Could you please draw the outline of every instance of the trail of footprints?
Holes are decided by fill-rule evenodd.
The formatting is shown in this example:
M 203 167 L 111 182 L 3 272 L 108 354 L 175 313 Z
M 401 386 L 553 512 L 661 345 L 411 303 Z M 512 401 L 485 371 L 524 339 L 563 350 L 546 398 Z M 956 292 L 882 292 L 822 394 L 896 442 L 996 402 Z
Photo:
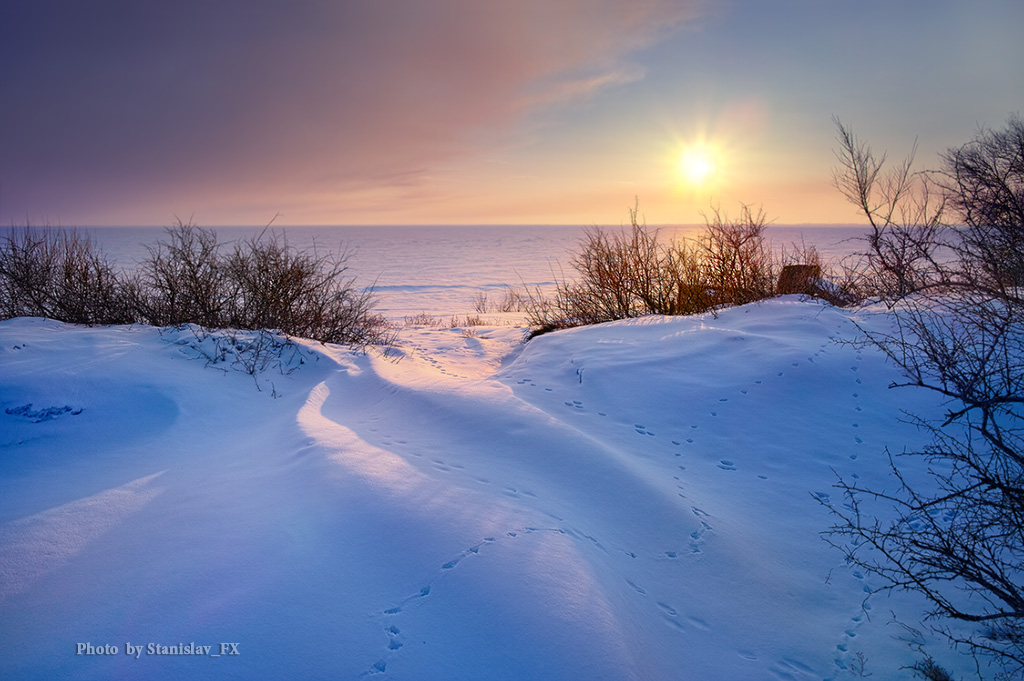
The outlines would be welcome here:
M 554 532 L 588 540 L 601 550 L 606 550 L 597 539 L 588 535 L 559 528 L 544 528 L 529 527 L 506 532 L 503 536 L 487 537 L 441 565 L 439 573 L 426 586 L 380 613 L 390 620 L 401 614 L 405 608 L 430 596 L 433 584 L 468 558 L 478 555 L 484 547 L 502 539 L 511 539 L 534 532 Z M 708 630 L 709 624 L 697 616 L 688 616 L 666 600 L 657 598 L 640 584 L 626 578 L 626 584 L 641 598 L 651 597 L 667 625 L 682 631 L 689 629 Z M 707 533 L 714 531 L 708 520 L 710 515 L 698 507 L 690 507 L 700 525 L 689 534 L 686 551 L 668 550 L 653 558 L 660 560 L 679 560 L 683 555 L 700 556 Z M 836 649 L 835 668 L 842 672 L 849 670 L 853 652 L 851 648 L 857 629 L 867 616 L 871 604 L 865 601 L 862 612 L 851 618 Z M 389 621 L 383 628 L 387 641 L 387 653 L 363 675 L 385 673 L 389 656 L 403 647 L 402 632 L 394 622 Z M 814 671 L 796 660 L 783 659 L 768 669 L 776 678 L 789 679 Z M 843 328 L 840 324 L 836 334 L 820 345 L 817 352 L 805 359 L 813 365 L 817 357 L 826 353 L 831 341 L 835 341 Z M 632 423 L 632 430 L 640 437 L 657 437 L 657 432 L 642 423 Z M 447 463 L 440 459 L 432 459 L 431 463 L 438 471 L 466 470 L 460 465 Z M 563 405 L 577 413 L 584 413 L 588 411 L 582 399 L 563 400 Z M 733 459 L 720 459 L 716 465 L 723 471 L 734 472 L 740 469 Z M 673 447 L 695 444 L 695 437 L 678 436 L 670 441 Z M 510 497 L 537 496 L 528 491 L 507 487 L 502 492 Z M 738 394 L 745 396 L 765 382 L 757 378 L 750 387 L 741 389 Z M 537 388 L 538 384 L 532 378 L 522 378 L 515 384 Z M 856 385 L 862 384 L 858 366 L 854 365 L 849 368 L 854 375 Z M 739 650 L 738 655 L 749 660 L 757 660 L 757 656 L 749 651 Z M 699 425 L 692 423 L 687 431 L 692 436 L 699 430 Z M 727 396 L 717 399 L 724 409 L 731 400 Z M 828 493 L 816 493 L 816 497 L 828 502 Z M 490 485 L 490 480 L 477 477 L 476 482 Z M 622 551 L 631 558 L 640 558 L 635 552 Z M 791 361 L 792 368 L 800 368 L 801 361 Z M 776 372 L 775 378 L 785 378 L 784 370 Z M 608 412 L 596 411 L 597 417 L 608 417 Z M 852 429 L 860 429 L 859 421 L 851 422 Z M 718 409 L 709 411 L 711 417 L 718 417 Z M 852 392 L 852 399 L 859 400 L 860 392 Z M 858 348 L 855 358 L 858 362 L 863 359 Z M 854 441 L 861 445 L 864 439 L 855 435 Z M 861 414 L 862 408 L 856 403 L 854 411 Z M 545 387 L 544 392 L 553 393 L 553 388 Z M 871 590 L 865 584 L 864 591 L 869 595 Z M 858 573 L 853 573 L 859 580 L 864 578 Z M 687 498 L 681 490 L 678 496 Z M 853 454 L 849 457 L 855 460 L 857 455 Z M 674 456 L 682 456 L 677 450 Z M 408 443 L 398 440 L 399 445 Z M 677 489 L 684 490 L 679 483 Z
M 816 364 L 816 359 L 828 353 L 828 349 L 839 341 L 845 325 L 850 325 L 848 320 L 836 325 L 836 332 L 829 336 L 827 340 L 819 345 L 817 351 L 804 360 L 809 364 Z M 688 431 L 689 437 L 680 434 L 669 440 L 674 448 L 697 443 L 693 432 L 701 427 L 697 424 L 690 424 Z M 582 399 L 562 400 L 563 405 L 577 413 L 588 412 Z M 633 422 L 632 429 L 639 436 L 654 437 L 658 434 L 645 424 Z M 737 462 L 728 458 L 719 460 L 715 465 L 723 471 L 734 472 L 739 470 Z M 859 445 L 865 442 L 859 434 L 861 425 L 856 416 L 850 425 L 854 431 L 853 442 Z M 750 387 L 739 389 L 739 395 L 745 396 L 758 386 L 764 385 L 764 379 L 756 379 Z M 863 381 L 860 377 L 858 366 L 854 365 L 849 367 L 854 376 L 854 385 L 862 385 Z M 533 378 L 522 378 L 515 384 L 532 387 L 539 387 Z M 864 411 L 859 403 L 860 393 L 855 389 L 851 397 L 859 402 L 853 406 L 857 415 Z M 724 409 L 730 401 L 730 397 L 720 397 L 717 401 Z M 862 350 L 857 348 L 854 361 L 859 362 L 863 361 Z M 775 378 L 785 378 L 786 370 L 775 372 Z M 790 366 L 797 368 L 801 367 L 802 361 L 791 361 Z M 708 411 L 710 417 L 718 417 L 718 409 Z M 595 411 L 598 417 L 607 417 L 609 413 L 602 411 Z M 850 455 L 850 460 L 856 460 L 859 456 L 855 453 Z M 545 387 L 544 392 L 553 392 L 553 388 Z M 675 456 L 682 456 L 681 451 L 674 451 Z M 766 475 L 757 475 L 761 479 L 767 479 Z
M 870 618 L 870 613 L 872 606 L 869 600 L 873 590 L 868 584 L 864 574 L 861 570 L 855 569 L 849 574 L 861 583 L 864 597 L 860 610 L 849 619 L 840 640 L 835 649 L 834 668 L 837 673 L 853 673 L 858 670 L 854 668 L 857 663 L 857 653 L 862 651 L 858 651 L 855 647 L 859 627 Z
M 378 613 L 384 624 L 382 628 L 387 641 L 386 652 L 360 676 L 365 677 L 385 673 L 390 657 L 405 645 L 402 631 L 396 622 L 397 617 L 406 609 L 420 602 L 424 602 L 432 593 L 438 581 L 442 579 L 452 570 L 458 567 L 463 560 L 478 555 L 484 547 L 503 540 L 513 540 L 520 536 L 538 532 L 551 532 L 566 535 L 585 537 L 600 546 L 595 538 L 559 528 L 524 527 L 510 530 L 501 535 L 488 536 L 458 554 L 439 566 L 438 571 L 426 584 L 417 591 Z
M 626 584 L 640 597 L 645 598 L 649 596 L 660 613 L 664 622 L 674 629 L 681 631 L 692 629 L 705 631 L 710 628 L 708 623 L 703 619 L 694 615 L 688 615 L 672 604 L 666 599 L 658 597 L 650 593 L 648 589 L 630 579 L 625 579 Z M 656 560 L 677 560 L 686 555 L 693 555 L 702 553 L 702 546 L 705 541 L 705 535 L 713 530 L 712 526 L 707 521 L 711 516 L 701 508 L 695 506 L 690 509 L 697 518 L 700 526 L 689 534 L 688 551 L 683 552 L 674 550 L 666 551 L 652 558 Z M 639 558 L 637 554 L 630 552 L 626 552 L 631 558 Z
M 477 556 L 490 545 L 538 532 L 556 533 L 589 542 L 600 551 L 608 552 L 599 539 L 582 531 L 557 527 L 542 527 L 528 526 L 507 531 L 501 535 L 487 536 L 441 564 L 433 577 L 418 590 L 379 612 L 383 632 L 387 642 L 386 651 L 362 676 L 370 676 L 385 673 L 390 657 L 406 645 L 402 631 L 398 624 L 399 617 L 406 609 L 426 601 L 435 590 L 437 583 L 466 560 Z M 707 533 L 712 532 L 712 527 L 707 521 L 711 516 L 702 509 L 694 506 L 691 510 L 698 520 L 699 527 L 689 534 L 688 551 L 669 550 L 648 558 L 656 560 L 677 560 L 686 555 L 700 554 Z M 708 630 L 708 623 L 699 617 L 686 615 L 666 600 L 651 596 L 667 624 L 678 630 L 685 630 L 688 626 L 698 630 Z M 648 597 L 648 590 L 627 578 L 626 582 L 639 596 Z M 622 553 L 633 559 L 642 558 L 638 553 L 620 549 Z

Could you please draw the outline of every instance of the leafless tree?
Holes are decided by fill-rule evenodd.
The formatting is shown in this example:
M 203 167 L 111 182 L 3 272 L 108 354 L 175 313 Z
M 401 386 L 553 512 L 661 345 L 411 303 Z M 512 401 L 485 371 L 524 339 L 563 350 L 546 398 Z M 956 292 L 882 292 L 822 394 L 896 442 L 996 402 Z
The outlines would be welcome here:
M 838 164 L 833 170 L 833 184 L 867 219 L 870 230 L 866 240 L 868 249 L 857 255 L 860 259 L 855 268 L 861 275 L 860 288 L 865 289 L 864 294 L 881 296 L 883 300 L 893 301 L 937 282 L 942 276 L 941 258 L 945 208 L 945 195 L 927 173 L 913 171 L 916 144 L 910 154 L 898 165 L 886 169 L 886 155 L 876 158 L 870 146 L 856 137 L 851 129 L 835 117 L 839 147 L 836 153 Z
M 890 455 L 891 471 L 900 485 L 893 491 L 876 490 L 841 478 L 837 485 L 844 493 L 844 503 L 831 506 L 838 520 L 826 536 L 846 553 L 848 560 L 885 579 L 886 589 L 905 589 L 923 594 L 932 605 L 927 615 L 934 627 L 967 651 L 993 660 L 1004 678 L 1024 678 L 1024 302 L 1019 294 L 1019 266 L 1024 253 L 1024 211 L 1020 211 L 1024 177 L 1022 125 L 1013 117 L 1006 132 L 981 131 L 970 143 L 944 154 L 940 205 L 948 206 L 965 226 L 959 229 L 943 228 L 926 246 L 942 246 L 950 256 L 943 260 L 928 254 L 910 262 L 909 271 L 882 269 L 907 287 L 886 291 L 893 310 L 891 332 L 865 334 L 865 342 L 881 349 L 906 377 L 898 386 L 924 388 L 944 397 L 947 409 L 944 419 L 913 419 L 931 434 L 931 444 L 922 450 Z M 850 168 L 873 168 L 851 136 L 840 136 L 847 154 L 854 151 Z M 899 230 L 875 230 L 881 245 L 873 254 L 881 262 L 894 240 L 902 244 Z M 924 476 L 909 474 L 905 457 L 923 457 L 928 464 Z M 932 213 L 919 213 L 925 224 L 903 224 L 900 229 L 939 226 Z
M 955 207 L 964 224 L 958 248 L 961 254 L 961 260 L 974 268 L 969 273 L 972 280 L 995 291 L 998 296 L 1020 298 L 1020 287 L 1024 285 L 1024 156 L 1024 123 L 1019 116 L 1011 116 L 1005 130 L 982 129 L 971 142 L 946 152 L 943 156 L 945 187 L 951 205 Z

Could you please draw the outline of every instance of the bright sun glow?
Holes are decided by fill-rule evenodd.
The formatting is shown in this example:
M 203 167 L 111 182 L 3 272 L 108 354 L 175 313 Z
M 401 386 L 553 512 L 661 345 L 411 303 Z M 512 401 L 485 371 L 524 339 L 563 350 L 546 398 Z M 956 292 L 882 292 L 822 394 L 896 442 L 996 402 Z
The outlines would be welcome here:
M 700 186 L 705 184 L 714 176 L 716 169 L 716 165 L 713 155 L 705 146 L 694 146 L 683 151 L 679 158 L 678 165 L 678 171 L 682 179 L 688 184 L 694 186 Z

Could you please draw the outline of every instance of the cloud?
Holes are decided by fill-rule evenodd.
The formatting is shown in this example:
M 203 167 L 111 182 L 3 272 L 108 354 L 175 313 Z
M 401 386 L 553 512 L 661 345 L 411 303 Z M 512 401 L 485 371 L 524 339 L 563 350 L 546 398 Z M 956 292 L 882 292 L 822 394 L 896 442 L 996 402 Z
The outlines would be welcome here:
M 630 54 L 662 38 L 698 13 L 696 2 L 591 0 L 488 2 L 465 0 L 282 3 L 266 1 L 143 3 L 131 0 L 73 3 L 40 1 L 8 4 L 0 13 L 0 89 L 7 103 L 0 111 L 0 178 L 4 191 L 1 219 L 23 210 L 115 215 L 145 208 L 167 211 L 250 205 L 253 201 L 293 203 L 305 196 L 327 198 L 393 185 L 408 191 L 439 164 L 481 152 L 488 138 L 499 138 L 540 107 L 642 78 L 642 70 L 626 61 Z

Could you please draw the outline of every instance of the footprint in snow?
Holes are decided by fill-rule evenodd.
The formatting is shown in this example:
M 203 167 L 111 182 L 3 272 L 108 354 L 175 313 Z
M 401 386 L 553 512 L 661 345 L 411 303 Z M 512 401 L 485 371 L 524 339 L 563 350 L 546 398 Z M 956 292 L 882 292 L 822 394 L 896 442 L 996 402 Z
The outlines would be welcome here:
M 688 623 L 698 630 L 706 631 L 710 629 L 708 623 L 704 620 L 698 617 L 691 616 L 686 618 Z
M 392 625 L 386 628 L 385 632 L 389 638 L 388 649 L 393 651 L 401 648 L 404 644 L 398 638 L 400 631 L 397 627 Z
M 732 471 L 736 471 L 737 469 L 735 466 L 733 461 L 729 460 L 721 460 L 718 466 L 720 468 L 723 470 Z
M 394 615 L 402 612 L 404 606 L 410 602 L 428 596 L 431 591 L 431 587 L 428 585 L 422 588 L 418 593 L 408 597 L 402 601 L 396 606 L 384 610 L 383 613 L 387 615 Z
M 642 595 L 646 595 L 647 593 L 645 589 L 639 586 L 633 582 L 627 579 L 626 582 L 629 586 L 635 590 L 638 594 Z

